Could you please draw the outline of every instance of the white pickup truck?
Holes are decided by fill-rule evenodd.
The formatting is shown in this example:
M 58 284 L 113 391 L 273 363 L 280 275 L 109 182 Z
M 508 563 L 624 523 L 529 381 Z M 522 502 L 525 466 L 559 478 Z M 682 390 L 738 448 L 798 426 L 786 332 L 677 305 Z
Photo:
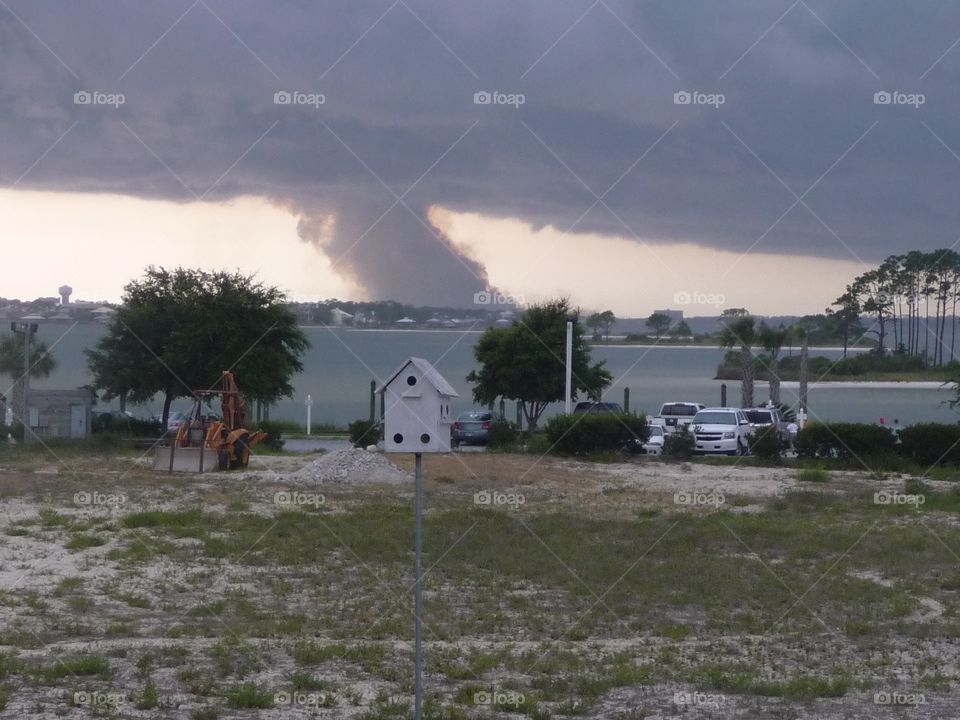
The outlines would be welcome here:
M 707 406 L 699 403 L 685 402 L 669 402 L 663 404 L 658 415 L 652 420 L 652 424 L 662 425 L 667 433 L 675 432 L 678 428 L 689 425 L 697 413 Z

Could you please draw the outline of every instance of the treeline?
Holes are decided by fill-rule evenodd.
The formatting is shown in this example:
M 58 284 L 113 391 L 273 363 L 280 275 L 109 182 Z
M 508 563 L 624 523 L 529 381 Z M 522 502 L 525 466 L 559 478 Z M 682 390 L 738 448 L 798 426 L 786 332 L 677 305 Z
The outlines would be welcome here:
M 953 358 L 956 345 L 957 304 L 960 299 L 960 253 L 949 248 L 931 252 L 911 251 L 902 255 L 891 255 L 876 268 L 863 273 L 850 284 L 828 312 L 842 323 L 849 323 L 851 327 L 862 314 L 873 318 L 873 325 L 866 331 L 876 337 L 878 353 L 882 355 L 889 351 L 922 359 L 934 365 L 942 365 Z

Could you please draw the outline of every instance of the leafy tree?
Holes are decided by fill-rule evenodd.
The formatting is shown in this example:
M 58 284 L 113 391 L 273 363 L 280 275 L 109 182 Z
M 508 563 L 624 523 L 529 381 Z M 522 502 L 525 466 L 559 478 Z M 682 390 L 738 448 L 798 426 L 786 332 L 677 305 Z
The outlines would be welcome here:
M 604 310 L 606 311 L 591 314 L 587 319 L 586 324 L 593 332 L 593 337 L 601 336 L 605 339 L 609 339 L 610 330 L 616 321 L 616 317 L 612 310 Z
M 0 339 L 0 374 L 10 376 L 13 381 L 13 395 L 11 407 L 14 413 L 24 425 L 28 420 L 27 410 L 24 406 L 24 392 L 26 385 L 26 379 L 24 375 L 24 352 L 25 334 L 15 333 Z M 31 337 L 29 364 L 31 378 L 44 378 L 49 376 L 56 366 L 56 361 L 49 353 L 48 345 Z
M 655 332 L 657 339 L 659 339 L 670 327 L 672 321 L 668 315 L 662 313 L 654 312 L 646 319 L 646 326 Z
M 302 369 L 300 358 L 309 345 L 293 314 L 285 306 L 283 293 L 241 274 L 184 269 L 169 270 L 150 266 L 143 278 L 126 285 L 122 308 L 115 315 L 108 332 L 87 355 L 95 386 L 108 398 L 125 395 L 139 403 L 159 394 L 164 397 L 163 422 L 166 426 L 171 403 L 177 397 L 191 395 L 194 390 L 210 388 L 217 384 L 224 370 L 234 370 L 246 397 L 270 403 L 292 393 L 291 377 Z
M 750 315 L 749 311 L 745 308 L 727 308 L 721 312 L 721 318 L 725 320 L 749 317 Z
M 671 332 L 676 336 L 681 337 L 691 337 L 693 333 L 689 325 L 685 320 L 681 320 L 678 324 L 674 326 Z
M 481 368 L 470 373 L 466 379 L 474 384 L 473 397 L 477 404 L 488 405 L 503 397 L 520 403 L 528 428 L 534 429 L 547 404 L 565 399 L 565 355 L 567 318 L 574 313 L 567 299 L 561 299 L 530 307 L 520 319 L 507 328 L 491 328 L 485 331 L 474 348 L 475 357 Z M 601 362 L 591 364 L 589 348 L 579 323 L 574 323 L 572 389 L 575 398 L 581 393 L 598 399 L 603 389 L 611 383 L 612 377 Z
M 755 362 L 752 350 L 753 344 L 757 342 L 757 333 L 754 317 L 740 317 L 726 324 L 720 336 L 720 347 L 727 349 L 740 348 L 742 381 L 741 385 L 742 407 L 754 407 L 754 397 Z

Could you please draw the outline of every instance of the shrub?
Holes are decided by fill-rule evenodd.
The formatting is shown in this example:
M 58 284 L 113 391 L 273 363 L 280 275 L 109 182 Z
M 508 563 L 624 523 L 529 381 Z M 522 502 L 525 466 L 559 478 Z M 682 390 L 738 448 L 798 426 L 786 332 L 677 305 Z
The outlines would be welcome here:
M 267 420 L 260 421 L 259 429 L 267 434 L 267 436 L 263 443 L 269 449 L 278 451 L 283 449 L 285 441 L 283 438 L 284 427 L 281 423 Z
M 665 434 L 662 455 L 667 458 L 688 460 L 693 456 L 695 448 L 695 438 L 688 425 L 680 425 L 674 432 Z
M 348 430 L 350 441 L 354 447 L 363 448 L 367 446 L 378 442 L 380 438 L 380 428 L 379 424 L 368 419 L 361 419 L 351 422 L 348 426 Z
M 820 423 L 810 423 L 798 434 L 797 443 L 798 456 L 809 458 L 835 458 L 850 461 L 865 460 L 869 457 L 880 457 L 892 455 L 895 449 L 895 437 L 891 431 L 885 427 L 871 424 L 845 423 L 824 424 Z
M 500 450 L 511 449 L 516 445 L 519 438 L 519 430 L 515 425 L 505 420 L 499 420 L 491 423 L 489 428 L 487 445 L 489 449 L 496 450 Z
M 798 474 L 798 480 L 802 482 L 825 483 L 829 481 L 830 476 L 828 471 L 820 467 L 802 468 Z
M 751 437 L 749 442 L 751 453 L 764 461 L 780 464 L 782 463 L 782 455 L 784 448 L 783 442 L 778 430 L 772 427 L 768 427 L 759 430 Z
M 938 465 L 943 466 L 960 466 L 960 425 L 954 425 L 935 423 L 925 423 L 907 427 L 900 431 L 900 450 L 904 457 L 908 458 L 922 465 L 924 469 Z
M 545 428 L 546 434 L 555 452 L 565 455 L 582 455 L 594 453 L 625 450 L 634 452 L 649 438 L 649 429 L 645 417 L 627 413 L 605 413 L 578 415 L 559 415 L 550 419 Z
M 118 413 L 103 412 L 93 414 L 90 429 L 92 434 L 111 433 L 127 437 L 144 438 L 157 438 L 162 434 L 162 427 L 160 421 L 134 418 Z

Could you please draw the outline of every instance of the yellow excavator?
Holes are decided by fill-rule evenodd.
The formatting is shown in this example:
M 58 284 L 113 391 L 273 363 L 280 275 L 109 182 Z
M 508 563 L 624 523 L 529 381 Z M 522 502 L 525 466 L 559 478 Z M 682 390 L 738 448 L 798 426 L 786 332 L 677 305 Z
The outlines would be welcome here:
M 251 448 L 266 438 L 266 433 L 261 431 L 252 433 L 246 428 L 247 418 L 246 403 L 231 371 L 223 371 L 220 389 L 216 390 L 211 389 L 194 391 L 195 403 L 190 415 L 180 426 L 175 441 L 176 448 L 203 447 L 216 451 L 219 469 L 224 470 L 248 466 Z M 217 397 L 221 399 L 222 415 L 218 417 L 204 414 L 204 406 Z

